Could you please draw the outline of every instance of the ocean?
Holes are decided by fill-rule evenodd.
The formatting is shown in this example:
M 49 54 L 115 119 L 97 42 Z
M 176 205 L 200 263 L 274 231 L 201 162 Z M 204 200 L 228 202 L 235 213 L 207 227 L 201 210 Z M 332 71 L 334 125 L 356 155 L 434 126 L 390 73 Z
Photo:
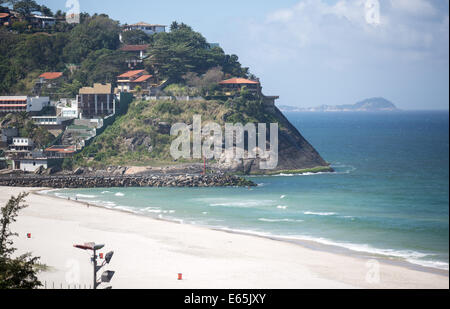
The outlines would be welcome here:
M 64 198 L 69 197 L 110 208 L 119 209 L 153 217 L 221 229 L 292 240 L 309 240 L 344 248 L 367 255 L 382 256 L 396 260 L 402 260 L 423 266 L 448 270 L 449 252 L 449 113 L 445 111 L 439 112 L 409 112 L 379 113 L 286 113 L 287 117 L 300 131 L 303 135 L 335 169 L 336 173 L 250 177 L 259 187 L 249 188 L 123 188 L 56 190 L 48 193 Z

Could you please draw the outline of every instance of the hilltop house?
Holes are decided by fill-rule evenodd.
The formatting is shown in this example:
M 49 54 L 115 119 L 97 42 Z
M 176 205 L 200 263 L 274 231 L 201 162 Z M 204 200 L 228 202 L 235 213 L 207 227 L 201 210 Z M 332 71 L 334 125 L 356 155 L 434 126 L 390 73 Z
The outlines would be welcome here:
M 233 92 L 240 91 L 245 87 L 248 91 L 252 92 L 252 93 L 260 95 L 261 93 L 261 87 L 260 82 L 242 78 L 233 78 L 219 82 L 219 84 L 227 95 L 231 95 Z
M 129 71 L 118 76 L 117 79 L 118 90 L 124 92 L 133 92 L 137 86 L 140 86 L 143 91 L 147 91 L 153 81 L 153 75 L 149 75 L 147 71 L 143 70 L 132 70 L 134 71 Z
M 115 113 L 115 100 L 111 84 L 101 84 L 95 83 L 93 87 L 84 87 L 79 90 L 79 95 L 77 96 L 77 100 L 80 113 L 80 118 L 87 118 L 104 117 Z
M 50 106 L 50 101 L 49 97 L 38 97 L 16 96 L 0 96 L 0 114 L 11 113 L 27 112 L 32 113 L 36 113 L 42 111 L 45 107 Z
M 247 79 L 241 78 L 230 78 L 232 79 L 225 80 L 219 83 L 223 90 L 227 96 L 235 96 L 236 92 L 240 92 L 244 88 L 255 95 L 256 95 L 262 99 L 262 103 L 265 107 L 267 109 L 272 111 L 275 110 L 275 102 L 280 96 L 266 96 L 262 94 L 262 87 L 259 81 L 255 81 Z
M 33 15 L 31 18 L 31 22 L 37 26 L 43 28 L 50 27 L 56 24 L 57 19 L 53 17 L 38 15 Z
M 126 52 L 130 55 L 130 59 L 125 60 L 128 64 L 128 68 L 133 68 L 137 66 L 137 64 L 141 64 L 146 57 L 145 52 L 148 49 L 149 45 L 124 45 L 124 46 L 120 48 L 120 50 Z
M 156 33 L 165 32 L 165 28 L 168 26 L 156 24 L 149 24 L 144 22 L 140 22 L 135 24 L 130 25 L 126 25 L 122 26 L 122 31 L 140 30 L 144 32 L 149 35 L 155 34 Z

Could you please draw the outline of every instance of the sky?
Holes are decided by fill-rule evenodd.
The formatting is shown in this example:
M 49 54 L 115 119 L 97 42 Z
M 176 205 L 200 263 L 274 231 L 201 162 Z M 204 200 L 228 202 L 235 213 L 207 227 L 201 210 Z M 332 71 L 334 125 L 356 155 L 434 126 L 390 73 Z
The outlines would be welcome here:
M 141 21 L 152 23 L 170 25 L 173 20 L 186 23 L 202 34 L 212 43 L 219 43 L 226 53 L 238 55 L 242 64 L 249 67 L 251 72 L 260 78 L 265 95 L 280 95 L 277 104 L 304 107 L 318 106 L 324 104 L 333 105 L 350 104 L 372 97 L 384 97 L 403 109 L 449 110 L 449 0 L 229 0 L 225 1 L 209 0 L 130 0 L 126 1 L 106 0 L 79 0 L 81 12 L 108 14 L 112 18 L 128 24 Z M 55 11 L 59 9 L 67 12 L 66 0 L 37 0 Z

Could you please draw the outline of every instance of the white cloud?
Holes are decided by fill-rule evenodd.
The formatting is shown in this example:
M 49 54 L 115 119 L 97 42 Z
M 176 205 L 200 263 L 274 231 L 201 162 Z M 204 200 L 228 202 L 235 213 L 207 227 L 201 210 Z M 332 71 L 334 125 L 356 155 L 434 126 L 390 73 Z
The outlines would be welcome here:
M 286 104 L 301 104 L 305 106 L 325 104 L 350 103 L 367 96 L 386 96 L 394 100 L 404 100 L 404 104 L 419 106 L 428 102 L 430 97 L 439 97 L 439 104 L 448 104 L 445 100 L 448 95 L 448 87 L 445 83 L 448 78 L 449 48 L 449 30 L 448 3 L 414 0 L 409 4 L 400 0 L 379 0 L 380 11 L 379 22 L 368 22 L 366 11 L 366 0 L 337 0 L 331 4 L 326 0 L 301 0 L 294 6 L 274 11 L 261 20 L 246 21 L 239 25 L 239 30 L 224 45 L 233 46 L 232 51 L 240 56 L 242 63 L 250 67 L 252 72 L 261 77 L 266 92 L 281 94 L 280 102 Z
M 304 0 L 290 8 L 281 9 L 269 14 L 264 22 L 254 22 L 248 25 L 250 30 L 252 44 L 263 45 L 264 57 L 276 61 L 282 58 L 294 58 L 303 53 L 326 53 L 333 59 L 327 59 L 324 64 L 332 62 L 335 68 L 343 66 L 337 62 L 347 63 L 351 58 L 354 62 L 369 55 L 379 57 L 388 57 L 392 59 L 409 60 L 432 56 L 435 51 L 448 55 L 448 46 L 444 46 L 446 35 L 448 38 L 448 31 L 445 27 L 446 19 L 448 25 L 448 15 L 437 18 L 423 20 L 409 14 L 405 15 L 404 12 L 412 13 L 437 14 L 437 10 L 428 2 L 424 0 L 386 0 L 380 2 L 380 19 L 378 24 L 367 23 L 365 0 L 341 0 L 332 5 L 320 0 Z

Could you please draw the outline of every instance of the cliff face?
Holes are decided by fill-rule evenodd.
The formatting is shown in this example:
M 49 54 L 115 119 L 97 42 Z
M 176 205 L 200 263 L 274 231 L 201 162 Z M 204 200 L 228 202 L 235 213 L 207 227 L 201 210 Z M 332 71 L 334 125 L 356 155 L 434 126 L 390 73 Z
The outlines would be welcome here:
M 263 174 L 290 173 L 316 172 L 327 171 L 334 171 L 314 148 L 289 121 L 276 106 L 269 111 L 279 125 L 278 144 L 278 164 L 276 168 L 269 170 L 260 168 L 261 159 L 246 159 L 242 162 L 238 164 L 217 164 L 219 168 L 234 172 L 248 174 Z M 267 138 L 269 141 L 269 132 Z M 266 147 L 269 148 L 269 142 Z
M 190 126 L 192 131 L 193 115 L 201 115 L 203 125 L 210 121 L 214 121 L 223 127 L 227 123 L 279 123 L 278 165 L 273 169 L 267 170 L 261 168 L 260 164 L 265 158 L 247 159 L 237 161 L 233 160 L 229 161 L 225 160 L 208 161 L 208 169 L 215 171 L 220 171 L 244 174 L 269 174 L 289 172 L 298 173 L 305 172 L 332 171 L 327 163 L 312 146 L 275 106 L 267 106 L 256 100 L 240 98 L 236 100 L 220 101 L 215 100 L 181 101 L 135 101 L 131 104 L 127 114 L 121 117 L 94 140 L 92 144 L 75 157 L 75 166 L 89 166 L 99 168 L 106 166 L 150 166 L 154 167 L 169 166 L 168 171 L 176 169 L 176 166 L 183 166 L 182 170 L 193 171 L 186 166 L 192 165 L 201 171 L 202 165 L 202 160 L 180 159 L 176 161 L 170 156 L 170 146 L 175 137 L 169 135 L 171 125 L 181 122 Z M 270 139 L 270 131 L 267 127 L 268 143 Z

